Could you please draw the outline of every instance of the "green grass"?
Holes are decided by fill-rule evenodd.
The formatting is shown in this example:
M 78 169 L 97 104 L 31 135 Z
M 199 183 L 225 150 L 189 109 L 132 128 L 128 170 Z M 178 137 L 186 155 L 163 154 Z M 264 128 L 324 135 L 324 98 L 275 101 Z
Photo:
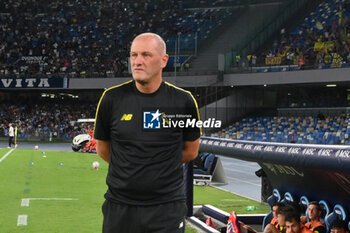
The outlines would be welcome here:
M 45 151 L 44 155 L 41 150 L 16 149 L 4 160 L 0 164 L 0 233 L 7 233 L 90 233 L 101 233 L 102 221 L 101 206 L 104 200 L 104 194 L 107 189 L 105 182 L 108 167 L 106 163 L 96 155 L 79 153 L 67 152 Z M 256 212 L 266 213 L 268 209 L 250 200 L 245 200 L 228 192 L 221 191 L 210 187 L 195 187 L 194 194 L 195 204 L 211 204 L 228 212 L 234 209 L 238 213 L 245 213 L 245 206 L 254 205 L 258 207 Z M 29 207 L 21 207 L 22 198 L 73 198 L 78 200 L 65 201 L 61 200 L 31 200 Z M 28 225 L 17 227 L 17 221 L 18 215 L 28 215 Z M 92 161 L 100 161 L 100 167 L 98 171 L 93 170 Z M 7 153 L 10 149 L 0 149 L 0 159 Z M 188 227 L 186 233 L 197 232 Z M 35 164 L 30 165 L 31 161 Z
M 107 165 L 97 155 L 66 152 L 61 152 L 45 151 L 46 158 L 44 158 L 41 150 L 33 150 L 15 149 L 0 165 L 0 175 L 1 179 L 0 186 L 0 204 L 2 211 L 0 211 L 0 220 L 1 232 L 7 233 L 26 232 L 40 233 L 41 232 L 59 233 L 80 232 L 101 232 L 102 217 L 101 206 L 104 199 L 103 196 L 107 188 L 105 184 L 105 178 L 107 171 Z M 76 198 L 76 201 L 46 201 L 36 200 L 30 201 L 30 207 L 21 207 L 21 198 Z M 28 215 L 28 226 L 17 227 L 17 216 L 22 214 Z M 93 170 L 92 165 L 92 161 L 99 161 L 102 167 L 97 171 Z M 1 149 L 1 158 L 8 150 Z M 63 165 L 58 165 L 58 163 L 63 163 Z M 30 165 L 31 161 L 35 164 Z
M 266 204 L 261 203 L 254 201 L 250 199 L 235 195 L 229 192 L 220 190 L 209 186 L 194 186 L 194 205 L 198 205 L 209 204 L 209 203 L 214 206 L 229 213 L 233 210 L 238 214 L 253 214 L 268 213 L 270 210 Z M 247 210 L 247 206 L 255 206 L 256 210 L 251 211 Z

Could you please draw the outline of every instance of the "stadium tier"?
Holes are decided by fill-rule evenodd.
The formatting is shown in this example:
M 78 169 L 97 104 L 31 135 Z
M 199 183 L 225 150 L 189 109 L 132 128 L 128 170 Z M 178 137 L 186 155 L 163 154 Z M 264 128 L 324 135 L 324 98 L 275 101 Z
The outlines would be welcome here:
M 155 1 L 151 0 L 139 2 L 131 1 L 73 1 L 53 2 L 48 4 L 44 1 L 23 0 L 25 1 L 9 1 L 0 3 L 0 45 L 0 75 L 4 77 L 101 77 L 128 76 L 128 56 L 131 39 L 140 32 L 151 31 L 162 35 L 167 43 L 170 53 L 174 52 L 176 42 L 180 40 L 182 51 L 194 51 L 195 43 L 199 43 L 203 40 L 232 13 L 232 9 L 226 6 L 214 7 L 218 1 L 202 2 L 202 7 L 193 9 L 177 1 Z
M 201 1 L 195 4 L 190 1 L 155 1 L 151 0 L 135 3 L 129 0 L 121 1 L 95 1 L 91 2 L 77 1 L 58 2 L 46 4 L 42 1 L 25 0 L 18 2 L 6 2 L 0 3 L 0 23 L 4 26 L 0 28 L 1 47 L 0 52 L 0 77 L 116 77 L 129 76 L 128 69 L 128 51 L 131 39 L 139 32 L 151 31 L 160 34 L 166 41 L 169 53 L 172 57 L 165 71 L 172 71 L 175 66 L 179 67 L 183 64 L 192 62 L 189 58 L 196 53 L 200 45 L 208 46 L 206 39 L 215 37 L 216 30 L 221 27 L 229 27 L 225 22 L 233 16 L 237 15 L 235 22 L 239 23 L 241 12 L 236 12 L 235 6 L 241 4 L 239 0 L 221 1 Z M 321 3 L 303 22 L 289 33 L 283 32 L 281 38 L 274 41 L 270 50 L 263 53 L 256 51 L 249 51 L 249 55 L 245 56 L 237 54 L 232 65 L 237 65 L 245 68 L 250 67 L 252 72 L 294 71 L 302 67 L 319 68 L 331 68 L 348 67 L 350 59 L 349 52 L 349 4 L 347 0 L 339 1 L 326 0 Z M 222 35 L 227 29 L 221 28 Z M 157 10 L 162 14 L 152 14 Z M 233 48 L 226 48 L 227 52 Z
M 19 140 L 44 139 L 44 140 L 55 139 L 60 139 L 71 140 L 74 136 L 85 132 L 88 125 L 87 123 L 81 124 L 76 124 L 77 120 L 81 118 L 94 118 L 96 104 L 82 103 L 76 103 L 60 101 L 50 101 L 46 99 L 36 103 L 29 102 L 20 104 L 0 104 L 0 137 L 5 137 L 8 131 L 8 123 L 13 122 L 18 128 L 18 134 L 17 136 Z
M 350 141 L 349 137 L 350 133 L 349 116 L 336 116 L 332 117 L 328 116 L 321 120 L 317 117 L 259 117 L 245 118 L 240 121 L 233 124 L 219 132 L 211 134 L 211 136 L 216 137 L 235 139 L 253 141 L 278 142 L 289 143 L 287 142 L 317 144 L 344 144 L 349 145 Z
M 350 62 L 350 37 L 349 30 L 350 26 L 349 15 L 350 17 L 349 1 L 344 0 L 342 1 L 324 0 L 304 19 L 305 20 L 288 34 L 285 29 L 281 29 L 281 38 L 273 41 L 272 46 L 269 50 L 254 58 L 261 62 L 257 65 L 262 67 L 255 67 L 254 72 L 283 71 L 297 70 L 304 67 L 321 69 L 330 68 L 337 68 L 348 67 Z M 245 64 L 252 64 L 250 55 L 250 60 L 245 62 Z M 255 60 L 253 65 L 256 66 Z

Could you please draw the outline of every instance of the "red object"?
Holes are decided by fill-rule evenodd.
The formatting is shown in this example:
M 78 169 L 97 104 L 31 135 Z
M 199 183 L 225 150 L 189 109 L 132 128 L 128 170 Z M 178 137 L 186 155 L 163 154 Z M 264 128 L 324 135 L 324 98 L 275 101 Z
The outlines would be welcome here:
M 206 220 L 206 224 L 211 227 L 215 229 L 216 229 L 216 227 L 213 223 L 211 218 L 210 217 Z
M 91 138 L 91 141 L 87 142 L 84 148 L 83 149 L 84 152 L 95 152 L 96 150 L 96 142 L 95 138 L 91 135 L 90 134 Z
M 294 131 L 291 135 L 291 142 L 294 143 L 295 141 L 295 135 Z
M 230 214 L 230 216 L 228 220 L 227 229 L 227 233 L 240 233 L 240 224 L 237 218 L 237 216 L 235 212 L 236 211 L 232 211 Z

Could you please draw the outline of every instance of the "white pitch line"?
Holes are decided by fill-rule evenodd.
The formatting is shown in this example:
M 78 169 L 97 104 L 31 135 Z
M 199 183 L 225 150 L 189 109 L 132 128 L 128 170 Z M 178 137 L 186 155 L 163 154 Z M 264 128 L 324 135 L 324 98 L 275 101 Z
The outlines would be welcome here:
M 12 153 L 14 149 L 12 149 L 6 153 L 0 160 L 0 163 L 9 155 Z
M 18 215 L 17 226 L 26 226 L 27 224 L 27 219 L 28 215 Z
M 23 198 L 21 202 L 21 206 L 24 207 L 29 207 L 30 201 L 33 200 L 39 200 L 48 201 L 52 200 L 57 201 L 67 201 L 78 200 L 80 199 L 70 198 Z
M 27 199 L 22 199 L 21 206 L 29 206 L 29 201 L 31 200 Z
M 238 196 L 241 196 L 242 198 L 242 194 L 236 193 L 238 192 L 230 191 L 229 191 L 220 187 L 214 186 L 216 188 L 223 191 L 232 193 Z M 261 202 L 261 200 L 259 199 L 257 199 L 250 197 L 245 196 L 243 197 L 254 201 Z

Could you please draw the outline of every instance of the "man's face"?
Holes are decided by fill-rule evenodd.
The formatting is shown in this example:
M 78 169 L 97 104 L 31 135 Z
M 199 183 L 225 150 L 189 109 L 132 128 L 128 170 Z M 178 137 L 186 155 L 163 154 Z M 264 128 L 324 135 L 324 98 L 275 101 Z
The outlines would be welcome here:
M 301 226 L 301 224 L 297 222 L 298 221 L 294 220 L 294 218 L 292 222 L 288 221 L 285 221 L 285 223 L 286 233 L 300 233 L 302 229 Z
M 332 228 L 331 231 L 331 233 L 348 233 L 348 231 L 346 231 L 342 228 Z
M 281 214 L 277 214 L 277 221 L 280 226 L 285 226 L 285 216 Z
M 311 205 L 313 204 L 309 205 L 308 212 L 309 218 L 312 220 L 318 220 L 320 218 L 321 212 L 317 210 L 317 209 L 316 205 Z
M 151 37 L 139 37 L 133 41 L 131 48 L 130 54 L 130 58 L 132 73 L 134 80 L 139 83 L 144 85 L 151 82 L 157 77 L 161 77 L 162 70 L 166 65 L 168 59 L 168 55 L 161 51 L 159 43 L 157 40 Z
M 277 217 L 276 211 L 278 210 L 278 206 L 273 206 L 272 209 L 273 217 L 277 218 L 275 217 Z

